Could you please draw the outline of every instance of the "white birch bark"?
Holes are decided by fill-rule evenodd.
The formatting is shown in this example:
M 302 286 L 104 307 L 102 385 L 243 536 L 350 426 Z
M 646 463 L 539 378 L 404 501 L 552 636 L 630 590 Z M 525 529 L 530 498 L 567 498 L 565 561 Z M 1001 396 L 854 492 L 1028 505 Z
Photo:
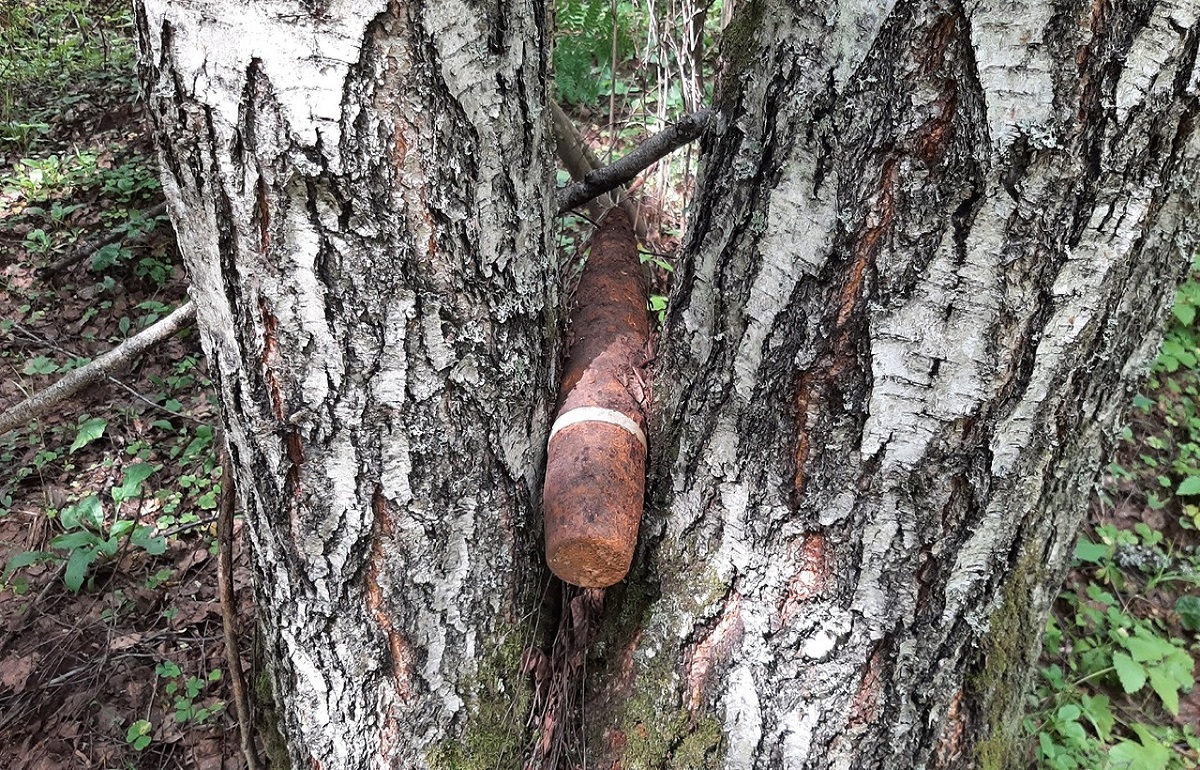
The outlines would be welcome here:
M 204 345 L 217 382 L 254 555 L 259 615 L 292 766 L 333 769 L 450 766 L 473 745 L 470 730 L 522 690 L 516 663 L 529 634 L 526 609 L 540 598 L 528 580 L 539 554 L 533 515 L 556 356 L 555 299 L 547 238 L 552 170 L 546 158 L 544 9 L 537 0 L 514 0 L 487 7 L 461 2 L 259 2 L 146 0 L 137 4 L 144 73 L 160 139 L 165 192 L 192 283 Z M 521 716 L 510 713 L 492 738 L 498 756 L 519 763 Z
M 1047 611 L 1063 574 L 1093 481 L 1125 405 L 1151 357 L 1173 288 L 1197 245 L 1195 191 L 1200 180 L 1196 2 L 791 2 L 756 0 L 740 5 L 723 47 L 729 59 L 718 101 L 724 123 L 707 144 L 705 176 L 659 359 L 663 425 L 638 577 L 608 604 L 625 605 L 594 666 L 591 743 L 623 767 L 878 768 L 1023 766 L 1019 712 Z

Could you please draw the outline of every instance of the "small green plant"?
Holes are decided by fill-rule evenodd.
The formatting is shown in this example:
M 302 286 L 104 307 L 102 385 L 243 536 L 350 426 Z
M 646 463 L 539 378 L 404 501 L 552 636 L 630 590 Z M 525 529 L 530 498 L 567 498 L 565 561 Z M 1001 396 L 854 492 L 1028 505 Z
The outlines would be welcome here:
M 133 96 L 133 70 L 134 48 L 131 35 L 112 35 L 114 31 L 128 29 L 132 23 L 130 8 L 119 3 L 101 7 L 84 2 L 12 2 L 0 4 L 0 137 L 12 137 L 26 147 L 35 145 L 48 134 L 55 112 L 69 108 L 86 98 L 84 90 L 93 96 L 107 92 L 129 98 Z
M 136 158 L 104 172 L 100 175 L 102 184 L 101 191 L 102 195 L 123 205 L 135 200 L 150 197 L 160 189 L 160 183 L 152 167 L 141 158 Z M 133 227 L 139 227 L 141 222 L 133 222 Z
M 1037 767 L 1058 770 L 1183 770 L 1200 764 L 1200 738 L 1182 713 L 1181 698 L 1195 689 L 1194 653 L 1200 622 L 1200 597 L 1187 591 L 1200 582 L 1200 554 L 1171 541 L 1163 532 L 1142 521 L 1129 524 L 1101 523 L 1077 543 L 1072 580 L 1060 596 L 1055 617 L 1049 622 L 1043 644 L 1049 663 L 1043 667 L 1028 725 L 1037 739 Z M 1133 400 L 1132 424 L 1121 432 L 1120 461 L 1110 464 L 1108 485 L 1099 497 L 1103 505 L 1113 507 L 1115 497 L 1126 512 L 1139 503 L 1158 517 L 1174 514 L 1183 528 L 1200 528 L 1200 334 L 1196 327 L 1200 305 L 1200 264 L 1193 264 L 1193 272 L 1176 296 L 1172 320 L 1146 391 Z
M 556 87 L 560 100 L 572 104 L 588 105 L 597 103 L 603 95 L 609 94 L 614 85 L 612 65 L 614 27 L 610 0 L 567 0 L 555 4 L 556 38 L 553 54 Z M 628 61 L 635 53 L 633 31 L 642 24 L 643 12 L 629 0 L 620 0 L 617 4 L 615 45 L 618 64 Z M 629 84 L 618 80 L 618 92 L 628 92 Z
M 1136 616 L 1111 593 L 1096 583 L 1087 583 L 1083 591 L 1065 591 L 1059 599 L 1067 606 L 1065 626 L 1052 618 L 1045 634 L 1046 653 L 1066 661 L 1066 670 L 1054 663 L 1045 667 L 1036 694 L 1037 710 L 1027 723 L 1037 737 L 1039 766 L 1059 770 L 1130 767 L 1184 770 L 1189 765 L 1173 746 L 1194 744 L 1196 736 L 1157 716 L 1157 707 L 1173 717 L 1179 716 L 1179 696 L 1194 688 L 1193 661 L 1183 640 L 1169 637 L 1159 622 Z M 1084 541 L 1078 551 L 1084 558 L 1077 561 L 1076 567 L 1103 566 L 1110 556 L 1098 552 L 1105 546 Z M 1117 709 L 1106 691 L 1122 696 L 1121 708 Z M 1107 573 L 1102 569 L 1095 572 L 1102 580 Z
M 224 710 L 226 704 L 222 701 L 216 701 L 207 706 L 199 705 L 198 700 L 208 685 L 219 681 L 222 677 L 222 669 L 215 669 L 203 677 L 185 676 L 178 664 L 168 660 L 160 663 L 156 666 L 156 674 L 167 681 L 163 690 L 172 698 L 175 720 L 182 724 L 203 724 Z
M 144 750 L 151 744 L 152 740 L 153 725 L 148 720 L 140 719 L 132 723 L 127 730 L 126 735 L 126 741 L 134 750 L 139 752 Z
M 92 493 L 69 505 L 59 513 L 58 519 L 65 531 L 50 541 L 51 551 L 22 552 L 10 559 L 3 576 L 6 580 L 14 571 L 40 562 L 55 561 L 65 562 L 63 581 L 72 592 L 81 590 L 89 569 L 97 560 L 114 558 L 125 541 L 153 555 L 160 555 L 166 551 L 166 539 L 154 534 L 153 527 L 138 524 L 133 520 L 120 517 L 123 502 L 143 496 L 143 484 L 159 467 L 144 463 L 136 463 L 124 469 L 122 483 L 110 490 L 112 505 L 112 524 L 107 524 L 107 515 L 100 495 Z M 75 442 L 81 446 L 91 440 L 88 436 L 97 433 L 96 423 L 89 421 L 83 425 Z

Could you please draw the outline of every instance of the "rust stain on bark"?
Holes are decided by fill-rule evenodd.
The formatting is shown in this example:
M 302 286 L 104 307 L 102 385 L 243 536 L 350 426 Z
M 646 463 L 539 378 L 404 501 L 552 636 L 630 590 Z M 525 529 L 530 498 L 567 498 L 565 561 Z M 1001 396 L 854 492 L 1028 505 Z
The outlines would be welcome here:
M 863 303 L 864 287 L 884 236 L 893 226 L 895 211 L 894 193 L 897 175 L 897 158 L 893 155 L 886 159 L 881 169 L 877 195 L 866 222 L 852 242 L 852 256 L 841 287 L 831 290 L 830 311 L 833 315 L 828 340 L 815 365 L 799 373 L 796 382 L 796 415 L 797 431 L 795 452 L 794 500 L 803 495 L 806 478 L 806 466 L 812 453 L 813 420 L 809 416 L 820 414 L 830 402 L 829 396 L 844 373 L 854 368 L 857 362 L 856 325 L 852 322 Z
M 690 713 L 695 714 L 700 710 L 702 700 L 713 670 L 728 663 L 736 646 L 741 640 L 744 631 L 741 613 L 742 597 L 736 592 L 731 592 L 725 600 L 724 606 L 716 623 L 685 655 L 683 670 L 687 693 L 687 707 Z
M 897 164 L 895 156 L 887 158 L 882 168 L 877 204 L 871 217 L 876 223 L 865 227 L 858 238 L 854 250 L 854 257 L 839 296 L 839 310 L 836 323 L 839 333 L 844 334 L 847 323 L 858 306 L 867 270 L 877 254 L 881 240 L 891 227 L 894 216 L 894 190 Z
M 947 81 L 946 88 L 934 103 L 936 115 L 920 128 L 917 149 L 919 156 L 928 163 L 933 164 L 941 159 L 954 133 L 953 119 L 958 105 L 957 85 L 953 80 Z
M 876 645 L 864 668 L 848 722 L 848 730 L 852 732 L 856 730 L 873 724 L 879 716 L 878 702 L 886 664 L 884 653 L 888 645 L 884 639 Z
M 288 471 L 288 480 L 292 487 L 294 495 L 298 496 L 300 491 L 300 471 L 304 461 L 304 455 L 303 446 L 297 430 L 292 429 L 285 432 L 285 449 L 291 465 Z
M 389 614 L 383 607 L 383 593 L 378 579 L 386 562 L 385 544 L 392 540 L 392 529 L 388 514 L 387 500 L 377 486 L 372 498 L 372 507 L 375 524 L 375 532 L 365 579 L 367 607 L 385 634 L 391 661 L 396 690 L 400 698 L 405 701 L 410 700 L 413 656 L 407 638 L 396 629 Z
M 827 556 L 827 538 L 822 533 L 806 533 L 789 547 L 794 551 L 794 558 L 797 568 L 779 604 L 778 628 L 786 627 L 806 602 L 823 594 L 827 586 L 831 573 Z
M 947 710 L 943 730 L 935 751 L 935 768 L 945 768 L 957 766 L 962 756 L 965 742 L 966 728 L 966 714 L 962 706 L 964 695 L 963 689 L 959 688 L 952 697 Z
M 397 130 L 395 134 L 395 151 L 393 157 L 394 166 L 398 170 L 402 170 L 407 156 L 408 146 L 402 131 Z
M 867 270 L 877 255 L 882 237 L 890 230 L 894 217 L 895 210 L 894 191 L 897 173 L 897 160 L 893 155 L 885 161 L 881 171 L 877 203 L 871 219 L 875 219 L 875 224 L 865 227 L 858 239 L 854 251 L 854 258 L 839 297 L 839 312 L 837 318 L 837 326 L 842 335 L 846 333 L 846 325 L 859 303 Z
M 1111 0 L 1094 0 L 1087 18 L 1084 24 L 1090 33 L 1088 42 L 1078 48 L 1075 59 L 1079 74 L 1079 87 L 1080 100 L 1076 116 L 1078 122 L 1086 129 L 1088 122 L 1088 115 L 1100 102 L 1101 83 L 1103 79 L 1103 71 L 1093 66 L 1094 52 L 1098 47 L 1102 49 L 1107 40 L 1110 22 Z
M 278 320 L 268 308 L 265 301 L 260 297 L 259 306 L 264 332 L 261 359 L 264 380 L 273 415 L 279 420 L 283 435 L 283 450 L 290 463 L 285 474 L 284 492 L 293 544 L 299 543 L 301 538 L 300 516 L 304 495 L 301 480 L 301 473 L 304 462 L 304 450 L 299 431 L 288 423 L 286 406 L 279 378 L 276 372 L 280 356 L 278 340 Z
M 286 411 L 284 406 L 280 383 L 275 371 L 279 359 L 278 340 L 277 334 L 278 328 L 278 320 L 268 308 L 264 299 L 259 298 L 259 309 L 264 329 L 263 346 L 261 357 L 264 380 L 266 384 L 273 413 L 280 421 L 286 421 Z
M 925 37 L 925 44 L 917 48 L 914 52 L 914 56 L 922 65 L 922 73 L 928 74 L 936 70 L 944 60 L 946 49 L 955 35 L 958 17 L 950 14 L 944 14 L 934 23 Z
M 641 371 L 649 334 L 648 294 L 636 248 L 636 237 L 627 213 L 616 207 L 607 214 L 592 240 L 590 255 L 576 292 L 577 307 L 572 316 L 573 340 L 564 373 L 557 418 L 549 442 L 544 493 L 547 564 L 562 580 L 584 587 L 603 588 L 620 581 L 630 569 L 644 498 L 647 418 L 643 408 L 648 393 Z

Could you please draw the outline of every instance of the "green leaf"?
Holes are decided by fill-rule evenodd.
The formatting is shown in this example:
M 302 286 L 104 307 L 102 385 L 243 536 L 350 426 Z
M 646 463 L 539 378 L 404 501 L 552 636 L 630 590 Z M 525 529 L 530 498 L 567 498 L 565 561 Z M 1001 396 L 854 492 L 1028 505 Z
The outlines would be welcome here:
M 133 722 L 129 727 L 127 731 L 126 738 L 127 743 L 131 744 L 135 750 L 140 751 L 144 750 L 151 742 L 152 723 L 144 719 Z
M 1149 680 L 1152 688 L 1159 697 L 1167 711 L 1173 716 L 1179 716 L 1179 703 L 1178 684 L 1173 678 L 1168 671 L 1160 667 L 1152 667 L 1148 670 Z
M 1092 696 L 1084 694 L 1081 699 L 1081 704 L 1085 715 L 1092 723 L 1099 737 L 1105 741 L 1110 740 L 1112 731 L 1115 725 L 1115 718 L 1111 711 L 1110 700 L 1106 695 L 1099 694 Z
M 84 527 L 94 530 L 100 530 L 103 525 L 104 514 L 98 496 L 93 494 L 65 508 L 60 514 L 60 518 L 64 526 L 69 529 L 77 529 Z
M 1140 630 L 1136 635 L 1124 637 L 1120 639 L 1121 644 L 1129 651 L 1134 660 L 1142 663 L 1161 660 L 1174 653 L 1177 648 L 1167 640 L 1155 636 Z
M 1148 756 L 1145 747 L 1130 741 L 1122 741 L 1110 749 L 1104 770 L 1156 770 L 1151 764 L 1152 758 Z M 1165 762 L 1158 766 L 1158 770 L 1165 770 L 1166 766 Z
M 103 418 L 96 417 L 86 421 L 79 426 L 77 435 L 69 450 L 72 453 L 101 437 L 106 429 L 107 423 Z
M 1044 732 L 1039 732 L 1038 737 L 1041 752 L 1043 757 L 1047 759 L 1051 759 L 1057 754 L 1058 750 L 1056 746 L 1048 733 Z
M 85 549 L 91 549 L 103 544 L 103 540 L 95 534 L 87 530 L 78 530 L 55 537 L 50 543 L 50 547 L 74 550 Z
M 111 492 L 114 502 L 119 503 L 137 496 L 141 493 L 141 484 L 161 466 L 140 462 L 125 468 L 122 484 L 113 488 Z
M 59 366 L 51 359 L 44 356 L 39 356 L 27 362 L 22 372 L 27 375 L 44 374 L 52 374 L 59 371 Z
M 8 562 L 2 575 L 0 575 L 0 579 L 7 580 L 14 571 L 27 567 L 40 562 L 53 560 L 57 557 L 52 553 L 44 551 L 30 551 L 20 553 L 12 557 Z
M 1165 745 L 1144 724 L 1134 723 L 1129 726 L 1137 735 L 1145 751 L 1143 755 L 1145 763 L 1145 770 L 1164 770 L 1170 761 L 1171 751 L 1169 747 Z
M 1180 596 L 1176 601 L 1175 610 L 1179 616 L 1181 626 L 1186 630 L 1195 632 L 1200 630 L 1200 596 L 1192 595 Z
M 118 242 L 105 245 L 93 253 L 91 261 L 91 270 L 96 272 L 104 270 L 120 262 L 131 254 L 131 253 Z
M 1178 684 L 1180 690 L 1190 691 L 1194 684 L 1193 672 L 1195 663 L 1190 654 L 1185 649 L 1177 648 L 1172 654 L 1165 657 L 1161 665 Z
M 1098 564 L 1110 554 L 1110 547 L 1102 543 L 1094 543 L 1082 537 L 1076 544 L 1074 557 L 1078 561 L 1086 563 Z
M 1179 485 L 1175 493 L 1182 496 L 1193 495 L 1200 495 L 1200 476 L 1187 476 Z
M 110 538 L 118 538 L 122 537 L 134 529 L 135 522 L 128 520 L 122 520 L 114 523 L 109 532 Z
M 1172 309 L 1174 315 L 1183 325 L 1188 326 L 1192 325 L 1196 316 L 1196 307 L 1186 302 L 1179 302 Z
M 1085 743 L 1087 739 L 1087 735 L 1083 726 L 1078 721 L 1069 721 L 1067 722 L 1059 722 L 1057 725 L 1057 730 L 1063 737 L 1067 739 L 1073 744 L 1077 745 Z
M 63 578 L 65 585 L 73 592 L 78 592 L 82 585 L 88 569 L 96 557 L 96 551 L 89 549 L 80 548 L 73 550 L 67 562 Z
M 1113 655 L 1113 664 L 1123 689 L 1125 693 L 1135 693 L 1143 687 L 1146 681 L 1146 673 L 1143 666 L 1124 653 L 1116 651 Z
M 163 554 L 166 550 L 167 543 L 165 537 L 159 536 L 153 536 L 153 528 L 148 526 L 139 526 L 134 531 L 131 537 L 131 542 L 135 545 L 143 549 L 149 554 L 155 556 Z
M 114 557 L 119 549 L 121 544 L 121 539 L 114 537 L 110 537 L 98 546 L 96 550 L 101 554 L 108 558 Z
M 1056 719 L 1061 722 L 1068 722 L 1078 720 L 1082 713 L 1080 707 L 1074 704 L 1065 704 L 1059 708 L 1056 715 Z

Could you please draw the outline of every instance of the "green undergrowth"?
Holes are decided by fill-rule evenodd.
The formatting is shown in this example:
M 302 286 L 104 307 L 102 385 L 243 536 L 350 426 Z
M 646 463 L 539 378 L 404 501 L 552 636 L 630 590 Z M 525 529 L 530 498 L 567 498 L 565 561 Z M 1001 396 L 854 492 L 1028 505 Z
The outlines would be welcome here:
M 56 126 L 107 97 L 136 91 L 135 50 L 131 40 L 132 20 L 127 4 L 117 3 L 12 0 L 0 4 L 0 147 L 29 151 L 49 142 Z
M 1195 690 L 1195 661 L 1200 652 L 1200 479 L 1200 329 L 1197 325 L 1200 302 L 1200 272 L 1195 265 L 1189 280 L 1179 289 L 1161 351 L 1144 392 L 1135 398 L 1131 417 L 1094 509 L 1093 523 L 1084 533 L 1075 549 L 1073 569 L 1045 631 L 1043 665 L 1027 726 L 1036 741 L 1037 767 L 1055 770 L 1183 770 L 1200 766 L 1200 701 Z
M 140 768 L 212 764 L 204 736 L 231 728 L 220 636 L 212 558 L 221 473 L 216 457 L 212 388 L 194 331 L 187 330 L 159 344 L 132 365 L 0 437 L 0 606 L 13 632 L 0 652 L 0 678 L 13 676 L 13 661 L 30 660 L 30 679 L 0 690 L 5 740 L 0 742 L 0 766 L 23 767 L 8 747 L 24 745 L 30 757 L 77 765 L 52 753 L 58 745 L 87 745 L 87 767 Z M 119 2 L 13 0 L 0 4 L 0 369 L 0 401 L 5 409 L 96 359 L 173 311 L 186 297 L 186 281 L 166 216 L 157 212 L 162 196 L 143 103 L 138 95 L 131 7 Z
M 712 102 L 723 3 L 649 5 L 633 0 L 563 0 L 554 4 L 553 95 L 566 109 L 601 166 L 612 161 L 649 136 L 688 113 Z M 660 326 L 664 322 L 676 255 L 686 226 L 686 212 L 695 181 L 696 163 L 693 149 L 679 149 L 642 173 L 631 199 L 642 213 L 638 253 L 651 281 L 648 311 Z M 581 214 L 567 214 L 560 223 L 559 240 L 564 285 L 569 296 L 582 266 L 586 243 L 594 222 Z M 572 181 L 566 171 L 559 171 L 560 187 Z

